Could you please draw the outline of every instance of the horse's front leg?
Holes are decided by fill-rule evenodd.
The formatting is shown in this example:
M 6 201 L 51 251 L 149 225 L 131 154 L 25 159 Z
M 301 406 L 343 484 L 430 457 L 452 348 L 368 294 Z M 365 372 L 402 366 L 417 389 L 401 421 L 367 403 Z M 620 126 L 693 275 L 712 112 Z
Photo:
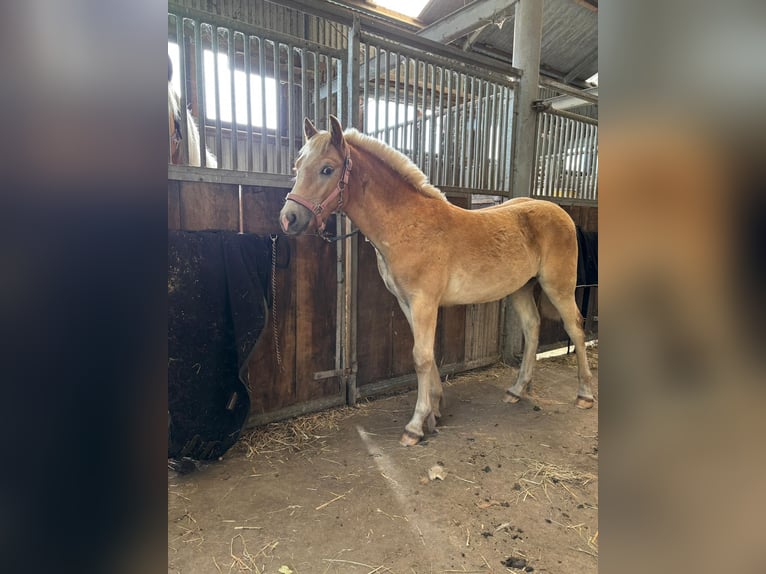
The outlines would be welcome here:
M 439 308 L 430 301 L 416 300 L 409 305 L 409 317 L 414 337 L 413 355 L 418 382 L 418 390 L 415 411 L 412 418 L 406 426 L 400 442 L 406 446 L 416 445 L 424 435 L 424 427 L 429 432 L 433 431 L 436 423 L 435 416 L 439 406 L 432 403 L 432 397 L 440 396 L 440 385 L 439 376 L 434 357 L 434 349 L 436 325 Z

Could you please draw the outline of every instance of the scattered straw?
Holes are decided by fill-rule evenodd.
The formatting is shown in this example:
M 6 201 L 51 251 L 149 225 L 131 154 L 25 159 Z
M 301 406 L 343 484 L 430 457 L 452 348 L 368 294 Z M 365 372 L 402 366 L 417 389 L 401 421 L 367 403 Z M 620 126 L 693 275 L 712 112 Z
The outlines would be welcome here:
M 550 486 L 559 486 L 566 490 L 577 502 L 579 500 L 568 486 L 584 487 L 598 478 L 592 473 L 578 471 L 574 469 L 564 467 L 531 459 L 514 459 L 527 465 L 527 470 L 522 474 L 520 481 L 528 484 L 532 484 L 542 489 L 544 493 L 548 496 L 547 488 Z M 527 489 L 525 492 L 521 493 L 517 499 L 523 494 L 525 497 L 533 494 Z
M 376 567 L 371 565 L 353 561 L 349 560 L 337 559 L 328 559 L 326 558 L 322 561 L 330 563 L 340 563 L 366 567 L 367 568 L 373 568 L 366 574 L 371 574 L 379 572 L 383 570 L 390 572 L 392 572 L 390 569 L 382 565 Z
M 311 446 L 315 446 L 328 436 L 329 432 L 338 430 L 341 422 L 359 413 L 359 409 L 364 409 L 368 403 L 362 402 L 353 407 L 347 406 L 301 416 L 293 419 L 268 424 L 243 435 L 239 443 L 246 449 L 248 458 L 292 453 L 300 451 Z
M 316 511 L 320 510 L 339 500 L 343 498 L 353 490 L 353 488 L 351 489 L 345 493 L 340 495 L 336 495 L 335 498 L 332 499 L 327 502 L 324 503 L 315 508 Z M 336 493 L 332 493 L 330 494 L 334 494 Z

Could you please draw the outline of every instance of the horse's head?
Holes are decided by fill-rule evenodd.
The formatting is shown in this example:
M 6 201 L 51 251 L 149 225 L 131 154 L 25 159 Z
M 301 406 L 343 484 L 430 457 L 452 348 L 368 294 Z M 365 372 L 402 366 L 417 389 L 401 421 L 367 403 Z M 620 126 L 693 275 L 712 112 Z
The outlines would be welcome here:
M 303 233 L 313 221 L 317 230 L 321 233 L 330 214 L 342 208 L 344 191 L 351 171 L 351 160 L 340 123 L 334 116 L 330 116 L 330 132 L 318 131 L 307 117 L 304 121 L 304 131 L 306 143 L 300 151 L 295 163 L 295 183 L 292 190 L 287 196 L 279 217 L 282 229 L 287 233 L 293 235 Z

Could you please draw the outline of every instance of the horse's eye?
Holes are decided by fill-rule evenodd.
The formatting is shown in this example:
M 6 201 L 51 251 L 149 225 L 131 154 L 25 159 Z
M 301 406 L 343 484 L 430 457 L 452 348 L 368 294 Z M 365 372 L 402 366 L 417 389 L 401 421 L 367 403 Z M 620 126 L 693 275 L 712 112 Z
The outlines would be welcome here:
M 323 175 L 328 176 L 332 174 L 334 170 L 333 169 L 333 168 L 329 166 L 324 166 L 320 172 Z

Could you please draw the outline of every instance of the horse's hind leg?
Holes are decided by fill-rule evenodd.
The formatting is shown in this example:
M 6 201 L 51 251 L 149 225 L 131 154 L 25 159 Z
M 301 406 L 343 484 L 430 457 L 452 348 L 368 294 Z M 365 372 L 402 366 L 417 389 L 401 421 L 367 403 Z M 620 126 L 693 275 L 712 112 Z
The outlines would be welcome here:
M 575 405 L 586 410 L 594 405 L 594 398 L 591 386 L 592 375 L 588 363 L 585 344 L 585 335 L 582 325 L 583 319 L 576 304 L 573 289 L 567 289 L 565 293 L 549 287 L 541 282 L 543 288 L 551 303 L 555 306 L 562 318 L 566 332 L 574 344 L 577 358 L 579 386 Z
M 535 363 L 539 337 L 540 317 L 533 296 L 534 280 L 510 295 L 510 301 L 520 320 L 524 337 L 524 350 L 521 365 L 516 383 L 506 391 L 504 402 L 515 403 L 519 401 L 522 395 L 528 388 L 530 384 Z

